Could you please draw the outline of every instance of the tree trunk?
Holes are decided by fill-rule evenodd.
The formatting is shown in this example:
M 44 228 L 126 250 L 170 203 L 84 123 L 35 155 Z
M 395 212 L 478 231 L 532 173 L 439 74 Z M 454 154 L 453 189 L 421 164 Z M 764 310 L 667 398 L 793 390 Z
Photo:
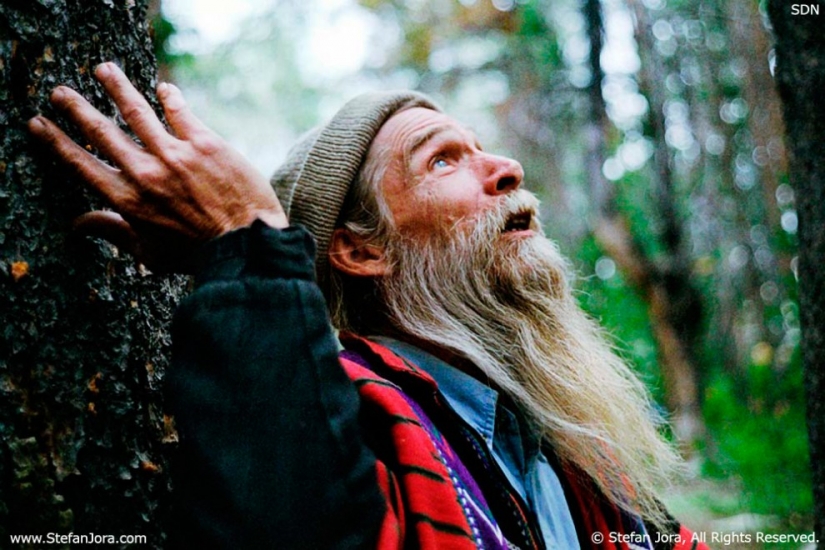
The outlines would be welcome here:
M 704 423 L 701 416 L 697 373 L 691 347 L 701 315 L 698 294 L 689 281 L 689 263 L 683 250 L 681 224 L 676 215 L 668 154 L 665 143 L 661 101 L 651 98 L 651 114 L 657 146 L 655 161 L 657 173 L 657 208 L 664 225 L 663 242 L 666 258 L 657 264 L 645 252 L 617 207 L 615 187 L 605 180 L 601 170 L 604 160 L 605 138 L 608 121 L 602 93 L 603 72 L 600 63 L 603 40 L 600 0 L 585 0 L 584 10 L 591 47 L 589 60 L 592 77 L 589 93 L 591 112 L 591 123 L 588 129 L 588 174 L 594 206 L 594 235 L 602 249 L 614 259 L 631 286 L 637 289 L 647 304 L 665 387 L 666 404 L 673 414 L 673 430 L 688 453 L 704 435 Z M 650 46 L 640 42 L 640 49 Z
M 48 94 L 58 83 L 73 86 L 104 112 L 114 115 L 114 108 L 91 76 L 95 64 L 114 59 L 144 93 L 155 89 L 156 72 L 145 21 L 146 0 L 4 0 L 0 7 L 0 309 L 0 546 L 8 548 L 10 534 L 78 533 L 99 536 L 144 535 L 149 548 L 161 548 L 164 540 L 161 519 L 170 488 L 166 459 L 177 437 L 171 420 L 164 415 L 160 391 L 169 345 L 168 323 L 183 289 L 184 279 L 152 276 L 109 244 L 72 235 L 69 227 L 76 216 L 102 204 L 28 136 L 25 122 L 38 111 L 60 120 L 48 104 Z M 12 547 L 41 547 L 34 543 Z
M 796 191 L 799 225 L 799 263 L 798 267 L 800 318 L 802 330 L 802 351 L 807 399 L 807 411 L 814 497 L 814 514 L 819 549 L 825 548 L 825 402 L 822 398 L 825 393 L 825 269 L 825 169 L 825 156 L 822 149 L 825 138 L 825 113 L 822 109 L 821 94 L 825 86 L 825 35 L 822 30 L 825 19 L 825 1 L 820 0 L 801 5 L 818 7 L 819 15 L 792 15 L 792 4 L 779 0 L 769 0 L 768 8 L 776 40 L 776 79 L 783 104 L 790 156 L 790 179 Z

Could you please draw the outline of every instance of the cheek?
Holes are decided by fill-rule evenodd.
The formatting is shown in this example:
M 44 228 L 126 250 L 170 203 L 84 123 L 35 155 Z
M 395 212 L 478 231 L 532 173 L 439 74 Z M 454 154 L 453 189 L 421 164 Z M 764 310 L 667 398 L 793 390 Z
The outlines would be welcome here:
M 437 203 L 422 197 L 416 198 L 410 197 L 402 208 L 402 217 L 398 219 L 396 224 L 398 231 L 407 236 L 415 236 L 429 234 L 440 225 L 439 220 L 442 220 L 443 214 Z
M 392 208 L 398 230 L 406 234 L 416 234 L 431 233 L 438 230 L 448 230 L 461 221 L 474 218 L 487 206 L 482 195 L 475 186 L 469 185 L 466 177 L 460 177 L 464 174 L 456 174 L 455 177 L 449 177 L 434 181 L 424 181 L 415 186 L 404 195 L 393 196 Z
M 412 214 L 405 228 L 410 232 L 419 234 L 446 233 L 450 232 L 458 225 L 464 222 L 475 219 L 480 209 L 479 201 L 475 198 L 446 196 L 442 194 L 431 194 L 430 196 L 411 205 Z
M 481 195 L 466 187 L 455 186 L 444 189 L 441 193 L 433 193 L 429 200 L 429 208 L 435 217 L 441 218 L 444 222 L 452 224 L 466 220 L 475 219 L 486 206 L 484 199 Z

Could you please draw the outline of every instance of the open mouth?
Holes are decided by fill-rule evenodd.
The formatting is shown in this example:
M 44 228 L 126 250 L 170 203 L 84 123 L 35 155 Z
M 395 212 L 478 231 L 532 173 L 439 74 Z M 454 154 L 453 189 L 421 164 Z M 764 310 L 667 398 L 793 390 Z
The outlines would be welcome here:
M 505 233 L 510 232 L 526 231 L 527 230 L 533 229 L 533 222 L 534 216 L 532 210 L 522 210 L 516 213 L 509 215 L 502 231 Z

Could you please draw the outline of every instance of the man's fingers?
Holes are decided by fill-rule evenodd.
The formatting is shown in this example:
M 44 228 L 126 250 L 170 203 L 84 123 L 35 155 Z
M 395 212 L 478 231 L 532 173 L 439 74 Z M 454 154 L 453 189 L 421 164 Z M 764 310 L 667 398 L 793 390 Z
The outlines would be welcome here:
M 59 86 L 52 92 L 51 99 L 52 103 L 64 112 L 76 125 L 90 143 L 99 150 L 110 160 L 121 167 L 143 162 L 148 156 L 135 142 L 112 121 L 97 110 L 88 101 L 75 91 L 67 87 Z
M 211 135 L 212 131 L 197 118 L 190 110 L 179 88 L 169 83 L 162 83 L 158 86 L 157 93 L 159 98 L 163 106 L 166 118 L 171 127 L 179 138 L 188 140 L 199 135 Z
M 120 172 L 95 157 L 78 145 L 51 121 L 41 116 L 36 116 L 29 121 L 28 126 L 31 133 L 37 138 L 45 143 L 60 157 L 62 161 L 74 168 L 80 176 L 88 182 L 114 204 L 119 204 L 131 195 L 128 185 Z
M 96 66 L 95 75 L 115 102 L 124 120 L 150 151 L 157 154 L 167 147 L 172 139 L 144 97 L 131 83 L 119 67 L 113 63 L 109 62 Z
M 137 247 L 138 236 L 129 223 L 124 220 L 119 214 L 109 211 L 94 211 L 83 214 L 73 221 L 73 229 L 84 235 L 103 238 L 116 246 L 130 253 L 134 253 Z

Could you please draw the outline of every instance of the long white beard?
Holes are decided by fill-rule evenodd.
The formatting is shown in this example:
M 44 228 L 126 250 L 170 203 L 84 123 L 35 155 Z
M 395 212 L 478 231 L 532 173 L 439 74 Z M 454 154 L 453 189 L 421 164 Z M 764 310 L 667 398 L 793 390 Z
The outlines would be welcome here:
M 654 496 L 656 487 L 667 482 L 680 463 L 675 453 L 659 434 L 660 420 L 653 414 L 647 390 L 628 367 L 613 351 L 596 323 L 587 317 L 574 300 L 567 277 L 568 266 L 555 244 L 540 233 L 511 235 L 502 231 L 509 217 L 516 212 L 537 209 L 537 199 L 524 190 L 504 195 L 498 207 L 421 239 L 395 233 L 389 236 L 387 248 L 390 272 L 377 283 L 390 321 L 397 330 L 468 359 L 483 375 L 517 402 L 541 436 L 551 444 L 563 463 L 572 463 L 590 475 L 612 502 L 659 524 L 664 519 Z

